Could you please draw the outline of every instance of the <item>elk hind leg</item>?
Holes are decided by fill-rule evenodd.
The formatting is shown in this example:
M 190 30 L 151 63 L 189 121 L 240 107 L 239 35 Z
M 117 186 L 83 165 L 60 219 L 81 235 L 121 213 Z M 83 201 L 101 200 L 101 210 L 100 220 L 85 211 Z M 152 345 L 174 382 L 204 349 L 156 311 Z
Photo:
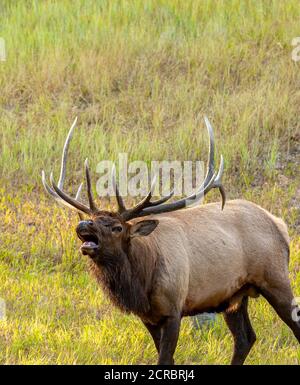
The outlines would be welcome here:
M 241 304 L 238 308 L 233 311 L 228 311 L 223 313 L 226 323 L 230 330 L 234 340 L 234 351 L 231 362 L 232 365 L 242 365 L 249 353 L 253 345 L 256 340 L 256 336 L 254 331 L 251 325 L 248 313 L 248 297 L 244 297 L 241 302 Z
M 267 288 L 261 289 L 261 293 L 274 309 L 279 316 L 293 332 L 299 343 L 300 343 L 300 309 L 295 300 L 291 288 L 290 283 L 288 277 L 284 282 L 278 279 L 275 284 Z

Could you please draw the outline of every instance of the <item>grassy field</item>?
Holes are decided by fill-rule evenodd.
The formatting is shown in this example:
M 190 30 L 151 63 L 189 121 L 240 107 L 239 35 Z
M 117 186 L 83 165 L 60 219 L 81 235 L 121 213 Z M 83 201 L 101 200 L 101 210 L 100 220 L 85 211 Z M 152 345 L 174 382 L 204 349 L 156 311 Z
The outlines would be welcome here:
M 70 153 L 69 192 L 82 180 L 83 159 L 88 155 L 94 176 L 97 162 L 103 159 L 117 159 L 119 152 L 128 152 L 130 160 L 191 159 L 205 159 L 207 140 L 202 118 L 205 113 L 214 125 L 218 153 L 224 154 L 226 165 L 224 184 L 229 198 L 241 197 L 254 201 L 286 220 L 292 241 L 290 270 L 295 296 L 300 296 L 300 127 L 299 112 L 300 90 L 300 63 L 293 62 L 291 40 L 299 34 L 300 9 L 298 0 L 280 1 L 128 0 L 98 1 L 90 0 L 32 1 L 2 0 L 0 6 L 0 37 L 5 39 L 7 60 L 0 63 L 0 294 L 6 302 L 7 318 L 0 322 L 0 364 L 23 364 L 156 363 L 156 354 L 152 341 L 137 318 L 122 314 L 111 305 L 88 273 L 86 261 L 78 252 L 79 244 L 74 232 L 77 216 L 56 206 L 44 193 L 40 179 L 41 169 L 58 171 L 62 145 L 68 129 L 75 116 L 80 118 Z M 250 313 L 258 339 L 247 360 L 247 364 L 300 364 L 300 348 L 292 334 L 263 299 L 251 300 Z M 199 364 L 229 363 L 232 349 L 232 339 L 220 316 L 214 328 L 197 331 L 192 327 L 190 319 L 184 319 L 175 358 L 176 363 Z M 220 199 L 214 192 L 208 200 Z

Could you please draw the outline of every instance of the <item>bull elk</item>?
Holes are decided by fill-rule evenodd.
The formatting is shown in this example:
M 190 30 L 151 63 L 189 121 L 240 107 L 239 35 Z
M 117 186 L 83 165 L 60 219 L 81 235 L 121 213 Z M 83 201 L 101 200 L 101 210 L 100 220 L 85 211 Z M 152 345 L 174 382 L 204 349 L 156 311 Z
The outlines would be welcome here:
M 88 206 L 79 199 L 81 184 L 75 198 L 63 191 L 66 169 L 68 148 L 76 121 L 72 125 L 64 146 L 60 177 L 58 183 L 50 176 L 51 185 L 47 184 L 44 171 L 41 178 L 46 191 L 57 201 L 76 210 L 82 218 L 76 229 L 77 235 L 82 242 L 81 253 L 89 257 L 93 272 L 115 305 L 123 311 L 138 315 L 153 338 L 159 357 L 158 364 L 172 364 L 180 329 L 181 318 L 204 312 L 222 312 L 234 339 L 234 351 L 231 364 L 243 364 L 256 339 L 248 314 L 248 298 L 263 295 L 279 316 L 290 328 L 300 343 L 299 309 L 295 303 L 289 279 L 289 238 L 285 223 L 257 205 L 245 200 L 230 200 L 222 211 L 217 203 L 194 206 L 195 202 L 214 188 L 218 188 L 222 196 L 222 209 L 225 203 L 225 192 L 222 185 L 223 161 L 222 156 L 219 171 L 215 173 L 213 129 L 205 117 L 210 141 L 209 150 L 208 170 L 203 183 L 192 196 L 167 203 L 173 194 L 153 202 L 151 189 L 147 196 L 133 208 L 127 209 L 114 178 L 115 193 L 118 206 L 118 211 L 105 211 L 96 207 L 92 194 L 90 173 L 87 160 L 85 166 Z M 292 317 L 296 310 L 297 317 Z M 88 215 L 85 221 L 83 215 Z

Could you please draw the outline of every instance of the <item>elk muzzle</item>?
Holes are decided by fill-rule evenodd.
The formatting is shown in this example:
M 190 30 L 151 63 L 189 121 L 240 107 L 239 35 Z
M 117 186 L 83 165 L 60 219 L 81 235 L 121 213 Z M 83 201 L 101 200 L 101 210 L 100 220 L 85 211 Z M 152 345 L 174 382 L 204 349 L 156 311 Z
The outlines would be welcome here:
M 76 229 L 76 231 L 77 235 L 82 242 L 83 242 L 80 249 L 83 255 L 88 255 L 92 258 L 96 257 L 97 253 L 99 250 L 99 239 L 97 235 L 94 223 L 90 220 L 85 220 L 87 221 L 80 221 Z

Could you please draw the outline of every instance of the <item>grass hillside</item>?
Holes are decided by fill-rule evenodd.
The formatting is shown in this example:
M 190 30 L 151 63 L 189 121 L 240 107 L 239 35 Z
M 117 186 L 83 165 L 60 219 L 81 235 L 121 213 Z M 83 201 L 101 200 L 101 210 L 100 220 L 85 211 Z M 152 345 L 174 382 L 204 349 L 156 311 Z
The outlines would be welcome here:
M 127 152 L 130 160 L 186 160 L 207 159 L 207 136 L 202 117 L 206 113 L 214 127 L 218 155 L 222 153 L 225 159 L 224 185 L 229 198 L 243 197 L 259 204 L 287 221 L 292 242 L 290 271 L 295 295 L 300 297 L 300 126 L 299 112 L 300 92 L 300 63 L 292 60 L 292 38 L 299 36 L 300 7 L 297 0 L 281 1 L 143 0 L 55 0 L 2 0 L 0 6 L 0 37 L 5 39 L 7 60 L 0 64 L 0 295 L 6 302 L 6 320 L 0 321 L 0 363 L 22 364 L 27 363 L 89 364 L 94 363 L 156 363 L 156 353 L 152 341 L 137 318 L 122 314 L 112 306 L 87 272 L 86 260 L 78 252 L 79 243 L 74 234 L 77 216 L 56 206 L 44 192 L 40 179 L 41 168 L 58 175 L 62 147 L 67 132 L 75 116 L 79 119 L 70 150 L 68 177 L 69 191 L 74 191 L 83 177 L 83 161 L 88 155 L 95 182 L 97 178 L 96 165 L 102 159 L 116 160 L 120 152 Z M 258 340 L 246 361 L 250 364 L 300 364 L 300 348 L 292 334 L 263 299 L 251 300 L 250 313 Z M 175 358 L 176 363 L 229 363 L 232 350 L 232 339 L 220 316 L 215 327 L 201 332 L 193 329 L 189 319 L 184 319 Z M 208 200 L 220 199 L 217 193 L 211 193 Z

